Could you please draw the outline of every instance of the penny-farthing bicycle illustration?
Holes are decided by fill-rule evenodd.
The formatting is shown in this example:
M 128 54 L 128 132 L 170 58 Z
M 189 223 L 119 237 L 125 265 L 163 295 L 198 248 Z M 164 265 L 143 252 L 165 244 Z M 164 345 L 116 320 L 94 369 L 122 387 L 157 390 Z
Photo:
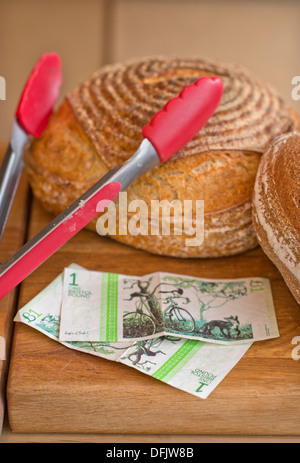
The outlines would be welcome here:
M 164 331 L 164 327 L 176 332 L 177 333 L 192 332 L 195 328 L 195 321 L 187 309 L 181 307 L 174 299 L 183 299 L 182 303 L 188 304 L 190 300 L 183 296 L 183 290 L 180 288 L 164 291 L 159 291 L 159 293 L 166 293 L 170 295 L 163 302 L 169 305 L 163 312 L 160 305 L 158 296 L 155 294 L 163 283 L 158 284 L 152 291 L 149 288 L 151 280 L 144 282 L 140 280 L 134 280 L 128 288 L 132 288 L 136 285 L 139 290 L 130 294 L 130 299 L 125 299 L 130 301 L 137 298 L 135 311 L 128 311 L 123 314 L 123 334 L 124 338 L 137 338 L 151 336 L 157 333 Z
M 168 304 L 167 308 L 163 311 L 164 322 L 164 326 L 171 331 L 179 332 L 192 333 L 195 329 L 195 321 L 193 317 L 187 309 L 180 307 L 178 303 L 174 301 L 174 297 L 168 297 L 165 303 Z M 190 302 L 188 298 L 184 298 L 186 299 L 186 303 Z

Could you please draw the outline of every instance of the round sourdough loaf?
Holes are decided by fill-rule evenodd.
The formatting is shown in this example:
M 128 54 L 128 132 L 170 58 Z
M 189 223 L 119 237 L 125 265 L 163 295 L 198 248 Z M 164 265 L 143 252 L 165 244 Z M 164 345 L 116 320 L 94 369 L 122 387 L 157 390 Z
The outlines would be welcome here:
M 288 133 L 276 137 L 264 153 L 258 170 L 253 198 L 253 221 L 259 242 L 263 250 L 278 268 L 296 300 L 300 305 L 300 133 Z
M 297 119 L 275 90 L 240 66 L 203 59 L 170 57 L 151 57 L 120 64 L 105 66 L 68 94 L 49 124 L 42 138 L 33 140 L 25 154 L 25 162 L 34 194 L 49 212 L 58 214 L 91 186 L 110 169 L 125 161 L 136 151 L 142 140 L 141 129 L 169 99 L 178 95 L 183 88 L 201 76 L 220 76 L 224 85 L 224 92 L 220 106 L 204 128 L 181 150 L 173 158 L 140 177 L 127 189 L 128 203 L 135 199 L 145 200 L 150 212 L 151 200 L 192 200 L 204 200 L 204 242 L 200 245 L 188 246 L 187 241 L 197 226 L 194 215 L 191 229 L 183 228 L 183 235 L 176 235 L 173 231 L 166 237 L 160 229 L 159 235 L 147 235 L 119 234 L 118 223 L 112 238 L 122 242 L 157 254 L 184 257 L 216 257 L 236 254 L 255 247 L 257 242 L 251 219 L 253 186 L 261 155 L 269 141 L 276 135 L 294 130 Z M 96 219 L 87 228 L 96 231 Z M 133 213 L 128 212 L 127 219 L 133 218 Z

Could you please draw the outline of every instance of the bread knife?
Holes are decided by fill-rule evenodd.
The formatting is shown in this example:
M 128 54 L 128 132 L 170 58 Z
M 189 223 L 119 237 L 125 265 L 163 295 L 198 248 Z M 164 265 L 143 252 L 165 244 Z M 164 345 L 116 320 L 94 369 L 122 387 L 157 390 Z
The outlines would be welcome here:
M 17 108 L 10 141 L 0 169 L 0 241 L 1 241 L 6 224 L 19 182 L 23 168 L 23 156 L 24 148 L 29 139 L 30 135 L 37 137 L 41 136 L 45 128 L 52 113 L 53 107 L 58 97 L 60 86 L 62 81 L 61 70 L 61 64 L 59 56 L 55 53 L 46 53 L 40 58 L 33 69 L 25 85 Z
M 149 124 L 143 127 L 142 132 L 144 139 L 135 154 L 128 160 L 121 165 L 111 170 L 35 236 L 31 239 L 0 267 L 0 299 L 22 281 L 64 244 L 81 230 L 113 201 L 117 198 L 120 192 L 125 190 L 136 178 L 160 163 L 165 162 L 188 143 L 206 123 L 218 107 L 223 93 L 223 84 L 219 77 L 205 77 L 198 78 L 194 84 L 186 86 L 177 97 L 172 99 L 158 112 L 153 116 Z

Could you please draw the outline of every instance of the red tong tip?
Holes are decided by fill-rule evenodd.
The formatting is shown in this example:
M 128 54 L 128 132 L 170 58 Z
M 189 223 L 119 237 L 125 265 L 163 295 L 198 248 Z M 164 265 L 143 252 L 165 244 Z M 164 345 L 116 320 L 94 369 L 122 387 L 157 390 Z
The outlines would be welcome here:
M 218 77 L 212 77 L 202 76 L 194 84 L 186 86 L 178 96 L 168 101 L 164 108 L 153 116 L 149 124 L 144 127 L 142 131 L 143 136 L 149 140 L 156 150 L 162 162 L 167 160 L 186 145 L 200 130 L 214 113 L 220 103 L 223 92 L 223 85 L 222 80 Z
M 35 137 L 41 137 L 48 123 L 48 121 L 53 111 L 53 107 L 58 98 L 60 87 L 62 82 L 61 63 L 60 56 L 56 53 L 45 53 L 38 61 L 32 71 L 27 81 L 20 99 L 16 114 L 18 121 L 25 131 Z

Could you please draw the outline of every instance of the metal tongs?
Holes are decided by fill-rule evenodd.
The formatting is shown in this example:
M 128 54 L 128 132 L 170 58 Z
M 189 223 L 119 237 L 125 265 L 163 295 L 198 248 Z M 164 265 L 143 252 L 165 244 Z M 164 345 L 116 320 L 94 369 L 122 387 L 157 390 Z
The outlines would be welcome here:
M 213 114 L 220 103 L 223 91 L 222 81 L 217 77 L 200 77 L 195 83 L 184 88 L 178 97 L 171 99 L 164 108 L 154 115 L 149 124 L 142 129 L 144 139 L 136 153 L 126 162 L 110 171 L 93 186 L 28 242 L 9 259 L 5 262 L 0 270 L 0 299 L 17 285 L 100 213 L 109 203 L 117 198 L 120 192 L 125 190 L 135 179 L 161 162 L 165 162 L 188 143 L 199 131 Z
M 36 64 L 31 73 L 27 81 L 23 91 L 17 108 L 16 115 L 12 130 L 10 142 L 0 169 L 0 241 L 1 241 L 7 222 L 11 207 L 16 193 L 23 168 L 23 154 L 25 146 L 31 135 L 37 138 L 41 136 L 48 123 L 49 118 L 52 113 L 54 104 L 58 98 L 60 86 L 62 81 L 61 70 L 61 64 L 59 56 L 54 53 L 49 53 L 43 55 Z

